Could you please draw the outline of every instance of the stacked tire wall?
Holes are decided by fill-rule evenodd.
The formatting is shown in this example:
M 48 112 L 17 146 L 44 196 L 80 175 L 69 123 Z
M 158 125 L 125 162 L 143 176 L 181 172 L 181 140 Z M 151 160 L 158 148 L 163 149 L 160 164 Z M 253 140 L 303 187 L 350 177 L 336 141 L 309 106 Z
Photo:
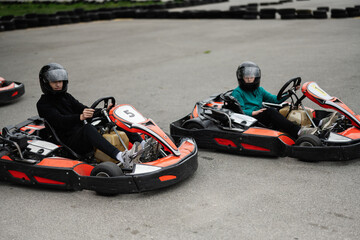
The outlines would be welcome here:
M 284 20 L 297 19 L 323 19 L 332 18 L 337 19 L 353 17 L 360 17 L 360 5 L 343 9 L 338 8 L 320 7 L 314 10 L 308 9 L 304 9 L 269 7 L 281 5 L 286 3 L 293 2 L 293 0 L 282 0 L 275 2 L 249 3 L 245 5 L 231 6 L 228 11 L 214 10 L 195 10 L 173 11 L 171 9 L 175 8 L 195 6 L 205 4 L 219 3 L 229 1 L 227 0 L 189 0 L 181 3 L 177 2 L 168 2 L 164 4 L 156 4 L 144 6 L 112 8 L 100 8 L 96 10 L 86 11 L 80 8 L 69 11 L 59 11 L 54 14 L 40 14 L 32 13 L 21 16 L 17 16 L 9 15 L 0 17 L 0 31 L 6 31 L 18 29 L 24 29 L 36 27 L 42 27 L 66 24 L 104 20 L 108 20 L 125 18 L 146 19 L 243 19 L 247 20 L 262 19 L 280 19 Z

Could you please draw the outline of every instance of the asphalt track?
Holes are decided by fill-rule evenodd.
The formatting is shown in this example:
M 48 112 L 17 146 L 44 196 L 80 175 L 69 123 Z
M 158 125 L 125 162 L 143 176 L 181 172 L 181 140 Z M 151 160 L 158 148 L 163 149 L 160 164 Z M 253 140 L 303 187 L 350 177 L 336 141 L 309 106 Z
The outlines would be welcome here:
M 262 70 L 262 86 L 275 94 L 285 81 L 300 75 L 304 81 L 315 81 L 330 94 L 339 97 L 356 112 L 360 112 L 359 101 L 360 78 L 358 70 L 360 63 L 360 19 L 346 19 L 306 20 L 145 20 L 123 20 L 105 21 L 5 32 L 0 33 L 0 75 L 8 79 L 23 82 L 26 87 L 26 94 L 16 103 L 0 107 L 0 128 L 18 122 L 36 114 L 35 105 L 41 93 L 38 83 L 38 73 L 42 65 L 56 61 L 68 69 L 70 80 L 69 91 L 81 101 L 89 105 L 99 97 L 112 95 L 121 103 L 130 103 L 146 116 L 150 117 L 164 129 L 169 132 L 169 123 L 189 113 L 195 102 L 213 94 L 236 87 L 235 70 L 242 61 L 249 60 L 258 63 Z M 222 239 L 360 239 L 360 161 L 307 163 L 290 158 L 268 158 L 239 156 L 208 150 L 199 150 L 199 170 L 189 179 L 177 185 L 158 191 L 139 194 L 120 195 L 113 197 L 101 197 L 90 191 L 71 192 L 31 188 L 0 181 L 0 239 Z M 344 1 L 344 7 L 353 5 L 354 1 Z M 319 5 L 330 1 L 318 1 Z M 307 105 L 316 107 L 307 100 Z

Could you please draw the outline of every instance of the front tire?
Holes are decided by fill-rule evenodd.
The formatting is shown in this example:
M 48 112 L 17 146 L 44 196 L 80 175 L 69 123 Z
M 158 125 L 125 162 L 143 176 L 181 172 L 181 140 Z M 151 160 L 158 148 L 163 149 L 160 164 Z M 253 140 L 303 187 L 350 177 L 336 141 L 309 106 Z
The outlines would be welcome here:
M 304 147 L 313 147 L 322 146 L 322 142 L 321 141 L 317 136 L 309 134 L 306 134 L 301 136 L 295 141 L 295 145 L 297 146 Z M 305 159 L 301 158 L 298 160 L 308 162 L 318 162 L 315 160 L 309 159 Z
M 115 164 L 116 163 L 110 162 L 103 162 L 98 165 L 94 167 L 90 174 L 91 176 L 102 177 L 114 177 L 123 176 L 124 174 L 120 167 Z M 104 191 L 99 189 L 95 190 L 97 194 L 107 196 L 116 195 L 116 193 Z
M 310 147 L 321 146 L 322 144 L 321 140 L 316 136 L 314 135 L 308 134 L 306 134 L 301 136 L 295 141 L 295 145 L 298 146 Z
M 120 176 L 124 175 L 120 167 L 115 164 L 116 163 L 110 162 L 103 162 L 96 166 L 95 166 L 90 175 L 92 176 L 103 177 L 113 177 Z

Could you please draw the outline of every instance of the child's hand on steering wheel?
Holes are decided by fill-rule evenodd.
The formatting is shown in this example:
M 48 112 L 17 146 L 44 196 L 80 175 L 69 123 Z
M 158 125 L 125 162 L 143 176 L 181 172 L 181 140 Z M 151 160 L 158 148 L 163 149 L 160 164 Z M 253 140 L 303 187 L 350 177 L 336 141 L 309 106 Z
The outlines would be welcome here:
M 91 118 L 92 118 L 95 110 L 91 108 L 86 108 L 82 111 L 84 112 L 80 115 L 80 120 L 83 121 L 86 119 Z
M 109 110 L 113 107 L 113 103 L 109 103 L 108 107 L 107 107 L 106 111 L 109 112 Z

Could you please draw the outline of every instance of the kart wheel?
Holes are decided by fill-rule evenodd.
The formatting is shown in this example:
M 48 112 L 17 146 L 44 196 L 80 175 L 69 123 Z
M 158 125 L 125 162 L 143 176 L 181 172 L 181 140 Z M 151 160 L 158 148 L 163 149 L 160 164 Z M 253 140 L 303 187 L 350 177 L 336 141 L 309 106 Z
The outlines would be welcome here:
M 95 166 L 90 175 L 92 176 L 101 177 L 115 177 L 124 175 L 122 171 L 119 166 L 112 162 L 103 162 L 96 166 Z M 112 196 L 118 194 L 114 192 L 110 191 L 111 192 L 104 190 L 106 189 L 97 189 L 95 190 L 97 194 L 105 196 Z
M 90 175 L 92 176 L 103 177 L 113 177 L 120 176 L 124 175 L 120 167 L 115 164 L 116 163 L 110 162 L 103 162 L 96 166 L 95 166 Z
M 309 134 L 308 134 L 300 136 L 295 142 L 296 147 L 297 146 L 306 147 L 312 147 L 321 146 L 322 144 L 321 140 L 316 136 Z M 316 162 L 316 160 L 309 159 L 299 158 L 300 161 L 309 162 Z
M 308 147 L 321 146 L 322 144 L 321 140 L 316 136 L 314 135 L 308 134 L 306 134 L 301 136 L 295 141 L 295 145 L 300 146 Z

